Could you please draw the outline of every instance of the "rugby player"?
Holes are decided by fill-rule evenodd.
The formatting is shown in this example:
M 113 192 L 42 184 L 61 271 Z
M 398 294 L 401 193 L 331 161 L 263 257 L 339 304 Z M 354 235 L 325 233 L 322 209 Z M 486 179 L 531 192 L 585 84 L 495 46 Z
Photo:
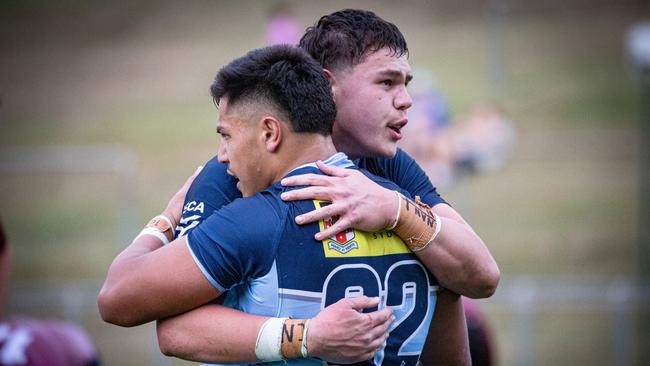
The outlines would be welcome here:
M 336 110 L 327 78 L 320 65 L 301 49 L 289 46 L 275 46 L 254 51 L 222 68 L 210 90 L 220 109 L 217 131 L 222 139 L 219 151 L 219 161 L 228 165 L 228 172 L 238 179 L 237 187 L 245 198 L 222 208 L 191 232 L 162 247 L 171 237 L 181 211 L 174 213 L 176 196 L 162 215 L 153 219 L 136 239 L 112 263 L 99 298 L 100 311 L 105 320 L 124 325 L 132 325 L 181 313 L 205 304 L 239 284 L 238 308 L 264 316 L 252 332 L 244 327 L 219 331 L 248 342 L 239 359 L 225 358 L 217 362 L 268 362 L 284 360 L 297 364 L 323 364 L 309 357 L 321 357 L 307 330 L 322 326 L 317 315 L 321 309 L 344 298 L 362 294 L 381 298 L 379 307 L 395 307 L 387 337 L 375 337 L 378 351 L 365 355 L 367 364 L 415 365 L 419 361 L 430 324 L 441 321 L 433 313 L 434 308 L 447 306 L 443 300 L 436 306 L 438 283 L 412 252 L 425 249 L 440 232 L 442 222 L 429 208 L 408 198 L 410 194 L 389 181 L 364 172 L 368 179 L 395 192 L 399 202 L 391 227 L 408 239 L 405 243 L 389 230 L 370 233 L 350 229 L 332 239 L 317 240 L 313 237 L 322 227 L 333 223 L 333 218 L 300 227 L 293 218 L 328 203 L 316 200 L 281 201 L 280 194 L 294 190 L 278 183 L 283 177 L 306 173 L 321 174 L 314 161 L 323 160 L 322 165 L 357 170 L 344 153 L 337 153 L 330 136 Z M 438 355 L 466 363 L 468 359 L 466 348 L 454 349 L 454 356 Z M 428 339 L 434 346 L 447 338 L 439 326 Z M 445 330 L 451 334 L 465 325 L 461 322 Z
M 337 149 L 356 159 L 357 165 L 395 182 L 413 196 L 420 196 L 441 218 L 445 228 L 432 245 L 416 253 L 445 288 L 473 298 L 490 296 L 495 290 L 499 277 L 498 267 L 483 243 L 461 216 L 440 197 L 426 175 L 412 158 L 396 147 L 405 123 L 405 112 L 412 104 L 405 87 L 411 77 L 409 65 L 405 58 L 408 51 L 404 38 L 396 26 L 367 11 L 357 10 L 344 10 L 322 17 L 314 27 L 309 28 L 299 44 L 322 64 L 330 80 L 337 107 L 337 114 L 332 137 Z M 316 199 L 331 200 L 332 204 L 296 218 L 299 223 L 309 223 L 336 214 L 341 216 L 333 225 L 317 234 L 318 240 L 331 236 L 352 226 L 367 230 L 385 228 L 394 217 L 396 201 L 392 192 L 373 183 L 357 171 L 321 166 L 322 170 L 333 176 L 317 175 L 291 176 L 282 182 L 289 185 L 310 184 L 315 187 L 285 192 L 285 199 Z M 218 330 L 226 321 L 241 325 L 247 319 L 246 315 L 220 305 L 208 305 L 203 308 L 159 323 L 159 338 L 161 346 L 167 353 L 188 356 L 218 352 L 210 344 L 228 344 L 232 339 Z M 227 174 L 227 166 L 216 157 L 207 163 L 190 188 L 176 234 L 180 236 L 188 233 L 216 210 L 242 196 L 235 187 L 236 179 Z M 339 357 L 353 357 L 362 350 L 349 348 L 355 335 L 339 332 L 335 334 L 320 334 L 318 338 L 334 352 L 340 350 Z M 462 310 L 458 301 L 455 311 L 447 316 L 437 310 L 435 315 L 446 318 Z M 231 294 L 225 304 L 236 303 L 236 294 Z M 328 316 L 333 321 L 344 317 Z

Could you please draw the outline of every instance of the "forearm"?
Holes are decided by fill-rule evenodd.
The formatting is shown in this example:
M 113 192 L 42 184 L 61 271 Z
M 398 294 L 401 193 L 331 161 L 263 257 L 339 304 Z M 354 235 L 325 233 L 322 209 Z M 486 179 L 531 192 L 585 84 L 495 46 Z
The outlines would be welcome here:
M 158 321 L 157 330 L 159 345 L 162 352 L 167 355 L 198 362 L 215 363 L 252 363 L 259 362 L 255 355 L 255 346 L 259 329 L 268 317 L 264 317 L 247 314 L 227 307 L 215 304 L 208 304 L 183 314 Z
M 424 249 L 415 253 L 419 258 L 436 277 L 442 286 L 464 296 L 472 298 L 482 298 L 491 296 L 495 291 L 499 281 L 500 273 L 496 263 L 486 246 L 477 234 L 447 205 L 441 204 L 434 207 L 434 211 L 440 216 L 442 226 L 440 231 L 433 242 Z
M 407 245 L 436 277 L 442 286 L 462 295 L 474 298 L 489 297 L 494 293 L 500 276 L 497 265 L 483 242 L 455 210 L 446 204 L 438 204 L 433 209 L 418 200 L 411 200 L 398 193 L 399 205 L 395 223 L 391 228 Z
M 180 315 L 158 321 L 158 337 L 161 350 L 164 354 L 194 361 L 224 363 L 249 363 L 258 362 L 256 348 L 257 338 L 265 335 L 260 330 L 268 317 L 250 315 L 217 304 L 209 304 Z M 309 321 L 308 331 L 301 335 L 306 338 L 306 347 L 310 357 L 317 357 L 328 362 L 348 364 L 372 358 L 377 350 L 385 341 L 388 335 L 387 330 L 394 318 L 391 309 L 387 308 L 368 313 L 360 313 L 364 309 L 378 306 L 379 299 L 362 296 L 357 298 L 344 298 L 327 307 Z M 283 337 L 282 342 L 289 341 Z M 302 339 L 296 335 L 294 339 Z

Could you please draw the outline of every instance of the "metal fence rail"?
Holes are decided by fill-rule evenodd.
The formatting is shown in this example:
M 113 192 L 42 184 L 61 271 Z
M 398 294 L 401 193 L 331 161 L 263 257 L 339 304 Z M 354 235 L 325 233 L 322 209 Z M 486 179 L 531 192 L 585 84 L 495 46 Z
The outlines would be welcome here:
M 517 276 L 503 279 L 496 294 L 488 300 L 482 302 L 482 307 L 486 312 L 507 314 L 512 324 L 512 339 L 514 352 L 512 365 L 535 365 L 539 363 L 535 345 L 535 337 L 536 331 L 535 318 L 541 314 L 562 314 L 585 313 L 607 314 L 611 356 L 608 365 L 634 365 L 637 353 L 636 342 L 638 336 L 634 316 L 650 309 L 650 279 L 638 280 L 628 277 L 578 276 Z
M 22 146 L 0 148 L 0 176 L 7 174 L 28 173 L 55 173 L 78 174 L 91 174 L 102 173 L 115 174 L 118 179 L 116 200 L 118 207 L 119 215 L 118 234 L 123 243 L 128 243 L 131 239 L 131 235 L 137 230 L 133 226 L 137 217 L 133 203 L 136 184 L 136 169 L 134 153 L 128 147 L 121 145 L 108 144 L 104 145 L 56 145 L 32 147 Z

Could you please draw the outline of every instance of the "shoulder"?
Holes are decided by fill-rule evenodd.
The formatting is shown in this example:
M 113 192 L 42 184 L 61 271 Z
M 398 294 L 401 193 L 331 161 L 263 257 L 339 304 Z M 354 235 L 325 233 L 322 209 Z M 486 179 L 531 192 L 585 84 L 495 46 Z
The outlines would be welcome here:
M 358 170 L 372 181 L 377 184 L 387 189 L 396 190 L 409 197 L 411 196 L 409 192 L 405 190 L 393 181 L 383 176 L 378 175 L 366 169 L 362 168 L 358 168 Z
M 245 280 L 262 276 L 270 270 L 277 252 L 279 238 L 286 223 L 286 206 L 281 203 L 279 195 L 268 189 L 253 196 L 236 200 L 213 214 L 188 234 L 188 246 L 195 260 L 208 280 L 221 291 L 225 290 Z
M 217 193 L 221 198 L 225 198 L 232 200 L 241 196 L 236 187 L 236 179 L 227 173 L 227 164 L 219 163 L 217 155 L 207 162 L 202 170 L 195 179 L 187 194 L 188 197 L 195 196 L 208 197 L 213 194 Z
M 230 203 L 241 196 L 240 192 L 236 189 L 236 179 L 227 173 L 227 165 L 219 162 L 217 155 L 207 162 L 202 170 L 192 184 L 186 196 L 182 213 L 182 217 L 176 231 L 176 236 L 179 237 L 187 234 L 207 218 L 215 211 Z
M 409 192 L 411 197 L 420 196 L 423 202 L 427 203 L 432 207 L 440 203 L 446 203 L 443 198 L 439 195 L 436 188 L 431 182 L 428 176 L 412 157 L 402 150 L 398 148 L 395 156 L 388 158 L 363 158 L 358 161 L 359 167 L 364 168 L 374 174 L 393 182 L 403 190 Z
M 417 166 L 417 164 L 414 159 L 403 150 L 398 148 L 395 155 L 392 157 L 369 157 L 361 158 L 357 161 L 357 165 L 361 168 L 367 169 L 375 174 L 382 176 L 385 176 L 391 172 L 396 170 L 400 170 L 413 164 Z
M 280 192 L 275 187 L 270 187 L 252 196 L 238 199 L 218 210 L 201 224 L 199 228 L 211 237 L 236 236 L 249 243 L 256 238 L 264 238 L 268 239 L 270 234 L 277 230 L 286 216 L 286 206 L 279 196 Z

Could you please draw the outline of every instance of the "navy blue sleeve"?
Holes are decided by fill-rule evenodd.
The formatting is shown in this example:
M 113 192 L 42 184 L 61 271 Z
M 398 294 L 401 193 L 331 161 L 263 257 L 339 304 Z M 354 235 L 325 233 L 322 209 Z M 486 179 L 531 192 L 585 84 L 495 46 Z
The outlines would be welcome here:
M 424 171 L 420 167 L 414 159 L 401 149 L 398 148 L 395 156 L 391 158 L 363 158 L 358 161 L 358 166 L 365 169 L 378 176 L 389 180 L 410 193 L 412 197 L 419 196 L 423 202 L 432 207 L 437 204 L 446 202 L 439 194 Z
M 270 194 L 262 192 L 249 198 L 238 200 L 214 213 L 197 227 L 188 234 L 188 246 L 196 263 L 209 281 L 218 289 L 223 292 L 248 279 L 260 277 L 266 274 L 272 266 L 277 248 L 278 242 L 286 221 L 286 205 L 280 205 Z
M 214 212 L 238 198 L 240 198 L 241 194 L 236 187 L 236 179 L 227 173 L 227 164 L 219 163 L 217 156 L 208 161 L 205 165 L 203 169 L 195 179 L 187 193 L 181 219 L 175 233 L 177 237 L 185 235 L 210 216 Z

